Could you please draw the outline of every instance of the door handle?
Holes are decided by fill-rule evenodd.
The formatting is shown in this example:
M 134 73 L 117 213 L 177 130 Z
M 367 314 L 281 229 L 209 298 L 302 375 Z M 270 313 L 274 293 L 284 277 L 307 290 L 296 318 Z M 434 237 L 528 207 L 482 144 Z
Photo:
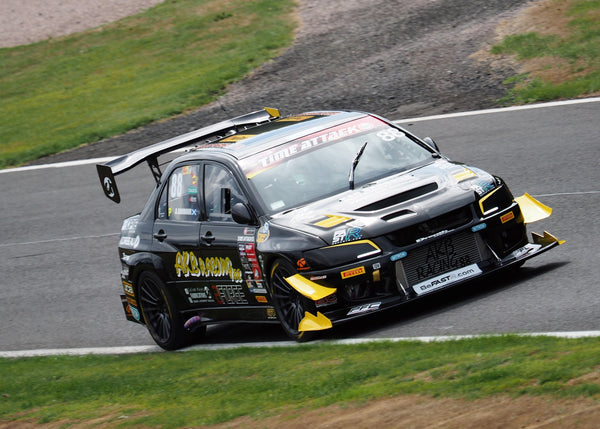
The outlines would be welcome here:
M 201 239 L 205 242 L 209 244 L 213 242 L 214 241 L 216 237 L 213 235 L 211 231 L 207 231 L 205 235 L 201 236 Z
M 155 238 L 162 242 L 164 240 L 167 238 L 167 235 L 164 230 L 161 229 L 156 233 L 154 235 Z

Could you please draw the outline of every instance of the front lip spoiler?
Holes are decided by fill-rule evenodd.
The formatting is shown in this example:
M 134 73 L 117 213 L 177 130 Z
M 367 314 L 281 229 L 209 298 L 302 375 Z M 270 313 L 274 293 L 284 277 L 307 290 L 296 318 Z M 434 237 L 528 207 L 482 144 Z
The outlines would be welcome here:
M 407 303 L 415 301 L 423 297 L 428 296 L 489 275 L 508 268 L 511 266 L 520 264 L 531 258 L 536 256 L 566 242 L 558 239 L 546 231 L 541 235 L 532 232 L 533 243 L 529 243 L 514 251 L 506 257 L 502 259 L 497 258 L 496 263 L 492 263 L 485 266 L 479 266 L 482 272 L 476 276 L 456 281 L 420 295 L 402 296 L 398 295 L 394 296 L 374 298 L 354 305 L 329 311 L 321 308 L 320 311 L 335 325 L 356 319 L 361 317 L 397 307 Z M 365 312 L 353 315 L 347 315 L 356 306 L 362 306 L 369 309 Z M 377 304 L 369 308 L 368 304 Z M 486 265 L 481 263 L 477 265 Z

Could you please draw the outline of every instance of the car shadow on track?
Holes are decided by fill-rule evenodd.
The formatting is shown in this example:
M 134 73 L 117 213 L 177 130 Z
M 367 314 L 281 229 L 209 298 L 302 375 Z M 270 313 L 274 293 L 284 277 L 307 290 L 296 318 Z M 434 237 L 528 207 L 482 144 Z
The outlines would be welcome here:
M 540 275 L 554 271 L 570 262 L 555 262 L 533 267 L 526 266 L 515 270 L 509 270 L 469 282 L 459 286 L 437 292 L 416 301 L 405 304 L 399 308 L 391 309 L 363 317 L 337 325 L 332 329 L 323 332 L 315 339 L 326 341 L 361 338 L 376 337 L 379 330 L 392 328 L 397 325 L 413 322 L 480 300 L 491 295 L 517 287 Z M 270 343 L 277 344 L 291 341 L 285 334 L 278 324 L 259 324 L 234 323 L 210 326 L 205 337 L 197 345 L 218 345 L 233 344 Z

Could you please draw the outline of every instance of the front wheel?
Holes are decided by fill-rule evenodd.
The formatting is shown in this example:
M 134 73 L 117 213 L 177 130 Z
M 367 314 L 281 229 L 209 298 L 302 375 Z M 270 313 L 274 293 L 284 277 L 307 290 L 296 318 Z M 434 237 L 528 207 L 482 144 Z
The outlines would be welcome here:
M 162 348 L 166 350 L 174 350 L 183 347 L 186 341 L 186 333 L 184 332 L 183 323 L 179 314 L 173 304 L 172 300 L 164 282 L 154 273 L 149 271 L 144 271 L 140 276 L 138 282 L 138 289 L 139 301 L 144 319 L 148 330 L 156 343 Z
M 299 324 L 304 317 L 309 302 L 307 298 L 303 296 L 288 283 L 284 278 L 297 274 L 295 268 L 288 262 L 284 260 L 276 260 L 271 271 L 270 281 L 271 295 L 279 319 L 282 327 L 287 335 L 291 338 L 299 342 L 308 341 L 314 337 L 314 332 L 298 331 Z

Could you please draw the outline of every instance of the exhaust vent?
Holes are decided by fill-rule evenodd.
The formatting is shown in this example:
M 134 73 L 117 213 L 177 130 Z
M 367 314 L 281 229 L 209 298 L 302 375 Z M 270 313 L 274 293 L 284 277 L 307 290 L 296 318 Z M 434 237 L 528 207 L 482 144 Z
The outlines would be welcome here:
M 439 189 L 437 183 L 431 183 L 426 185 L 403 192 L 367 205 L 357 209 L 357 211 L 375 211 L 398 204 L 402 203 L 421 196 Z

